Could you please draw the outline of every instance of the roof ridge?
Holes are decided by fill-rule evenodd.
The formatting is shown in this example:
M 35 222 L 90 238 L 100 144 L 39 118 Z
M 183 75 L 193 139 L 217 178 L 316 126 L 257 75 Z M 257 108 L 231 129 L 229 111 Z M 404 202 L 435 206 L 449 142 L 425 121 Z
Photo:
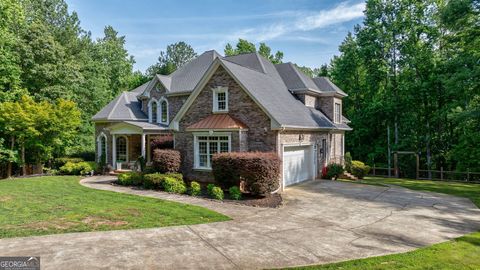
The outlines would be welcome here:
M 288 62 L 294 71 L 295 73 L 303 84 L 306 89 L 310 88 L 307 85 L 307 84 L 302 77 L 300 73 L 302 71 L 298 70 L 298 69 L 296 65 L 291 62 Z
M 257 52 L 255 52 L 255 54 L 261 66 L 263 73 L 267 74 L 265 73 L 267 73 L 266 70 L 265 65 L 264 67 L 263 60 L 261 58 L 262 56 Z
M 219 59 L 223 61 L 228 61 L 229 63 L 234 64 L 240 67 L 250 70 L 254 71 L 260 74 L 266 75 L 266 76 L 268 75 L 264 72 L 262 72 L 253 68 L 245 66 L 239 64 L 228 60 L 228 59 L 223 58 Z
M 114 106 L 110 112 L 109 113 L 107 117 L 107 119 L 111 117 L 111 115 L 116 109 L 122 96 L 125 96 L 123 95 L 127 92 L 123 91 L 118 97 Z

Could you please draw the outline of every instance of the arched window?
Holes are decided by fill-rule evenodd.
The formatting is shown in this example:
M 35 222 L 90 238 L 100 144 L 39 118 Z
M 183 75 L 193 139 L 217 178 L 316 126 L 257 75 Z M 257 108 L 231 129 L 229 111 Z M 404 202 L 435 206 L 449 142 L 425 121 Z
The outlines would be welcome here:
M 163 99 L 160 103 L 161 115 L 161 123 L 168 124 L 169 119 L 168 110 L 168 104 L 167 100 Z
M 107 138 L 106 136 L 102 131 L 97 138 L 97 151 L 98 161 L 101 162 L 107 162 Z
M 157 123 L 158 119 L 157 120 L 158 113 L 157 106 L 157 102 L 152 102 L 151 105 L 151 113 L 150 111 L 151 117 L 151 122 L 156 123 Z
M 128 141 L 126 136 L 120 136 L 116 138 L 116 156 L 117 162 L 124 162 L 128 161 L 128 147 L 127 143 Z

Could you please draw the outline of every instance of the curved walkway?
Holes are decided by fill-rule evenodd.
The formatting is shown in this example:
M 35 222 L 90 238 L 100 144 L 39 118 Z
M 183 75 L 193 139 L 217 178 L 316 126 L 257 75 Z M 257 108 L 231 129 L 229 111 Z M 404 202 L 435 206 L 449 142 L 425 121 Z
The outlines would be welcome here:
M 196 225 L 134 230 L 65 234 L 0 240 L 0 255 L 5 256 L 41 256 L 42 269 L 90 269 L 94 268 L 127 269 L 236 269 L 271 268 L 324 263 L 402 252 L 448 240 L 480 229 L 480 211 L 470 200 L 439 194 L 414 191 L 397 187 L 382 187 L 327 181 L 313 181 L 287 189 L 284 195 L 285 203 L 281 208 L 275 209 L 256 208 L 158 192 L 114 186 L 109 183 L 112 179 L 108 177 L 93 177 L 81 180 L 82 185 L 92 188 L 159 198 L 203 206 L 232 217 L 232 221 Z

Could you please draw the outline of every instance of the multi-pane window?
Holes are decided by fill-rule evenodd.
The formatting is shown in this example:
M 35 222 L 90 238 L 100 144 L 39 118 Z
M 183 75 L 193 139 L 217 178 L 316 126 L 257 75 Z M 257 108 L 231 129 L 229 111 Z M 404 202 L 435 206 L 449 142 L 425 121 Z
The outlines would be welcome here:
M 100 141 L 100 159 L 102 162 L 106 162 L 107 155 L 106 152 L 106 138 L 105 136 L 101 136 Z
M 214 94 L 213 103 L 214 101 L 213 107 L 213 111 L 216 112 L 224 112 L 228 111 L 228 92 L 226 87 L 220 87 L 214 89 Z
M 151 122 L 156 123 L 157 123 L 157 102 L 152 102 L 151 105 Z
M 216 153 L 229 152 L 230 150 L 229 136 L 196 136 L 196 146 L 197 152 L 195 156 L 195 162 L 197 168 L 211 168 L 212 155 Z
M 123 137 L 118 137 L 116 140 L 116 156 L 117 162 L 126 162 L 127 160 L 127 141 L 126 137 L 122 136 Z
M 335 103 L 334 112 L 334 122 L 336 123 L 340 123 L 341 121 L 341 105 L 339 103 Z
M 168 106 L 167 101 L 163 100 L 161 103 L 161 122 L 164 123 L 168 123 Z

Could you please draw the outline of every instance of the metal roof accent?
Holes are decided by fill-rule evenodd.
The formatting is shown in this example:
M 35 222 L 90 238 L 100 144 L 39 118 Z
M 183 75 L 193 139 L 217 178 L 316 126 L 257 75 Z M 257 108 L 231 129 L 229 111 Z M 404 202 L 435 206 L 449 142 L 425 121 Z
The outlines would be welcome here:
M 249 129 L 244 123 L 239 120 L 232 117 L 228 114 L 213 114 L 191 125 L 186 128 L 187 130 L 194 129 L 206 129 L 210 130 L 221 129 Z

